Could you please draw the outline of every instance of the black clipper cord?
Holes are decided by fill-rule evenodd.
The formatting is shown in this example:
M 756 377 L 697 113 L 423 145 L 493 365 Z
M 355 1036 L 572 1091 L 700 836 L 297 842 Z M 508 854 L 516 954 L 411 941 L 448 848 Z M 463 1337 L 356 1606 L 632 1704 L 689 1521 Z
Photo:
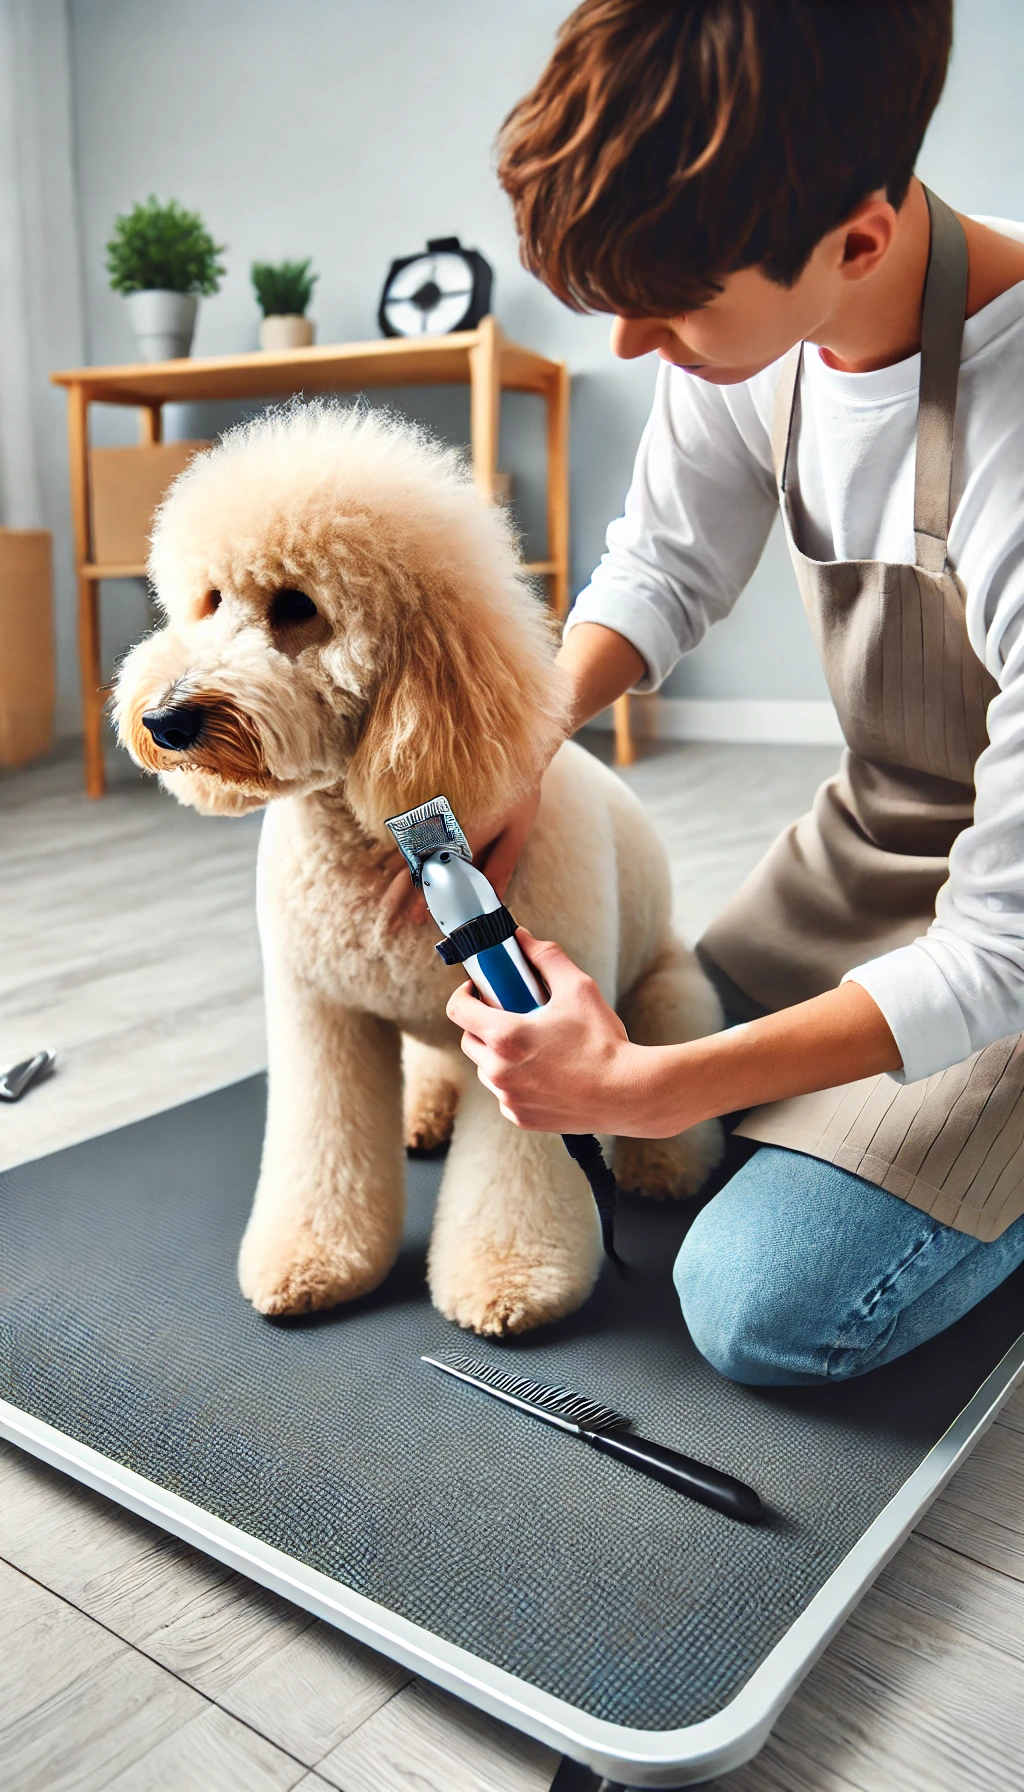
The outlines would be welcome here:
M 584 1134 L 578 1135 L 562 1134 L 562 1140 L 569 1154 L 582 1170 L 590 1186 L 600 1220 L 604 1250 L 620 1271 L 624 1272 L 625 1266 L 615 1247 L 614 1230 L 618 1196 L 618 1186 L 613 1172 L 606 1162 L 598 1140 L 594 1135 Z

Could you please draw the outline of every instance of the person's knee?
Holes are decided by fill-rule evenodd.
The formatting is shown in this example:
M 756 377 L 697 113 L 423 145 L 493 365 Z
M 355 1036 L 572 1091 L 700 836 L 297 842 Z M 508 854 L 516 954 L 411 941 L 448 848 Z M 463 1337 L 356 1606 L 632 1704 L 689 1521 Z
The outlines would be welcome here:
M 693 1222 L 676 1259 L 674 1278 L 688 1333 L 703 1357 L 729 1381 L 759 1382 L 765 1379 L 766 1318 L 763 1297 L 755 1266 L 737 1258 L 733 1243 L 720 1238 L 709 1206 Z
M 801 1288 L 806 1264 L 800 1252 L 787 1250 L 784 1240 L 772 1239 L 769 1249 L 751 1215 L 720 1195 L 698 1214 L 678 1253 L 673 1276 L 684 1319 L 695 1346 L 713 1367 L 732 1381 L 753 1385 L 807 1384 L 825 1378 L 826 1341 L 803 1335 Z
M 695 1219 L 676 1260 L 675 1279 L 684 1317 L 696 1346 L 712 1365 L 734 1381 L 756 1384 L 813 1384 L 856 1376 L 910 1346 L 936 1302 L 928 1299 L 978 1248 L 975 1242 L 944 1227 L 895 1197 L 835 1165 L 773 1147 L 762 1147 Z M 917 1330 L 905 1320 L 911 1309 L 917 1316 Z

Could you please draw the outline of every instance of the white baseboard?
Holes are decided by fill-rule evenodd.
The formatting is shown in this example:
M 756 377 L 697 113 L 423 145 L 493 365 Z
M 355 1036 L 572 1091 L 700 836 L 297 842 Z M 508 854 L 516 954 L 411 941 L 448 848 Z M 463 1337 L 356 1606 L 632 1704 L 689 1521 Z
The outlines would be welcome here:
M 842 744 L 843 738 L 835 709 L 828 700 L 693 699 L 652 696 L 635 697 L 631 702 L 632 732 L 638 737 L 688 741 L 789 744 Z M 608 708 L 588 726 L 609 730 L 613 724 L 612 710 Z

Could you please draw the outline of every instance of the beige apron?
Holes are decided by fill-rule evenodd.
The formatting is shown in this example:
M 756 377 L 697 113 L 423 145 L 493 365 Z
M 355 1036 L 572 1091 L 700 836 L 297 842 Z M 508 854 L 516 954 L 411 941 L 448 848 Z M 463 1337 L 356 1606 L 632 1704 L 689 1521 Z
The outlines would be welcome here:
M 949 848 L 973 816 L 975 762 L 987 743 L 986 713 L 997 686 L 975 655 L 966 634 L 964 591 L 946 561 L 954 419 L 967 281 L 967 244 L 956 216 L 929 192 L 932 240 L 924 297 L 914 508 L 916 564 L 814 561 L 796 543 L 787 477 L 798 420 L 802 346 L 786 356 L 777 391 L 772 443 L 783 518 L 800 588 L 847 744 L 839 773 L 818 791 L 812 810 L 781 835 L 701 941 L 700 950 L 735 1011 L 749 1016 L 783 1008 L 837 986 L 846 970 L 922 935 L 934 917 L 936 894 L 947 878 Z M 742 1136 L 815 1155 L 861 1176 L 965 1233 L 989 1242 L 1024 1212 L 1024 1043 L 1015 1035 L 924 1081 L 904 1086 L 885 1075 L 754 1109 L 737 1129 Z

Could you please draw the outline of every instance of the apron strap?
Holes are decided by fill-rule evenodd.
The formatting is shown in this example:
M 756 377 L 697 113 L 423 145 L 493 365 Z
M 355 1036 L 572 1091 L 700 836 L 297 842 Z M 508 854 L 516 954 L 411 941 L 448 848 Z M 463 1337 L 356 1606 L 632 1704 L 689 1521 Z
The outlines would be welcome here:
M 781 367 L 775 395 L 771 436 L 771 445 L 776 483 L 780 494 L 785 493 L 787 469 L 794 430 L 797 395 L 802 364 L 803 344 L 798 342 L 786 355 Z
M 925 570 L 940 574 L 945 566 L 950 507 L 954 425 L 967 288 L 968 260 L 965 234 L 954 212 L 925 186 L 931 224 L 931 243 L 924 291 L 914 505 L 916 563 Z
M 967 247 L 963 230 L 954 212 L 925 186 L 931 224 L 931 239 L 922 310 L 922 334 L 914 500 L 915 562 L 924 570 L 940 574 L 945 566 L 950 507 L 954 423 L 967 285 Z M 804 345 L 798 343 L 784 357 L 776 390 L 771 435 L 773 464 L 780 495 L 785 492 L 788 465 L 792 447 Z

